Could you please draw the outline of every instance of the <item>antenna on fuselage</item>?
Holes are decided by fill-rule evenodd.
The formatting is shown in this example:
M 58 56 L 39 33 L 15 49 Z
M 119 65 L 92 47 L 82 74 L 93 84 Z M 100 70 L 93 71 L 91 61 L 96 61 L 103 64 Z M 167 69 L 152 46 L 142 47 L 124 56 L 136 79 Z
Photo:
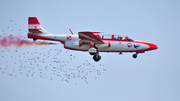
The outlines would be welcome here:
M 69 28 L 70 31 L 73 36 L 73 33 L 71 29 Z

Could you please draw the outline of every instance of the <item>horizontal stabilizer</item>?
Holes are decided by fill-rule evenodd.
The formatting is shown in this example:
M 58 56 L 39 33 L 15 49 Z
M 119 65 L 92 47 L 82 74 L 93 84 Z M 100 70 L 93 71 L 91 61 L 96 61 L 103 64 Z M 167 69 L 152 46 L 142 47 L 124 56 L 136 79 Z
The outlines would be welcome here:
M 38 33 L 42 33 L 44 32 L 40 31 L 40 29 L 29 29 L 29 32 Z

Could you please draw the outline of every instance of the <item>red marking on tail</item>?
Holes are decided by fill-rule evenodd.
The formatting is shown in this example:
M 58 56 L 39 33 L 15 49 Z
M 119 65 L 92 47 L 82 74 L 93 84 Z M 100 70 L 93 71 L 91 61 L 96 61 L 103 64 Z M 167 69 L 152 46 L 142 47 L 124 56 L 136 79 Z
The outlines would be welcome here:
M 29 17 L 28 20 L 28 24 L 40 24 L 37 18 L 35 17 Z

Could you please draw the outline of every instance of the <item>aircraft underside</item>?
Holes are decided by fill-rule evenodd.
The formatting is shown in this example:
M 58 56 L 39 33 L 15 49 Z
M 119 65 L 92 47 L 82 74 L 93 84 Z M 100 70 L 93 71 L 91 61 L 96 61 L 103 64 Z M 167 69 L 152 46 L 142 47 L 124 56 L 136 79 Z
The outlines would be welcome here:
M 93 44 L 92 46 L 88 44 L 86 45 L 82 45 L 84 46 L 79 47 L 79 41 L 68 41 L 70 42 L 66 42 L 64 45 L 64 48 L 72 50 L 83 51 L 88 51 L 90 55 L 94 55 L 93 56 L 94 61 L 99 61 L 101 59 L 101 55 L 100 57 L 99 52 L 120 52 L 118 53 L 122 54 L 122 52 L 135 52 L 135 54 L 133 54 L 133 58 L 137 58 L 138 53 L 144 53 L 146 48 L 147 49 L 150 47 L 144 44 L 138 44 L 139 46 L 141 45 L 141 48 L 138 48 L 138 49 L 131 46 L 132 47 L 129 47 L 125 44 L 128 44 L 128 42 L 121 42 L 121 44 L 118 42 L 113 42 L 111 43 L 111 47 L 107 47 L 103 46 L 105 47 L 99 46 L 98 48 L 98 44 Z M 134 45 L 135 45 L 135 43 L 131 43 Z

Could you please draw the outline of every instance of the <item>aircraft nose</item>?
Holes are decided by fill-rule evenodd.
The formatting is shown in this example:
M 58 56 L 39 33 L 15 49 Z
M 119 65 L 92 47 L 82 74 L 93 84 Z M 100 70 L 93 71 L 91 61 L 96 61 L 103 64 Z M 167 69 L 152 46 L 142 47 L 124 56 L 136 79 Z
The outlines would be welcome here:
M 157 45 L 153 44 L 149 44 L 151 50 L 153 50 L 158 49 Z

